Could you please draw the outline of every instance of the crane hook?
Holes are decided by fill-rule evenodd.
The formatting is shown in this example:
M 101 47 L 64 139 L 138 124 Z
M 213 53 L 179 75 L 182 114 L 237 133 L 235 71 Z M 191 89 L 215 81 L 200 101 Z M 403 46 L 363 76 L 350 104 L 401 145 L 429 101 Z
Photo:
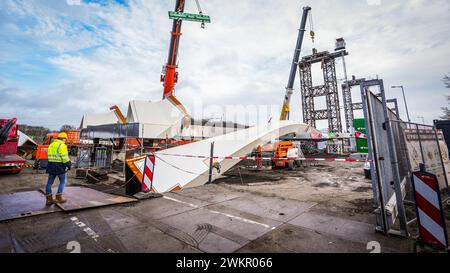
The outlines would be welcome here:
M 203 14 L 200 4 L 198 0 L 195 0 L 199 14 L 201 15 Z M 201 28 L 204 29 L 205 29 L 205 24 L 203 21 L 201 24 Z

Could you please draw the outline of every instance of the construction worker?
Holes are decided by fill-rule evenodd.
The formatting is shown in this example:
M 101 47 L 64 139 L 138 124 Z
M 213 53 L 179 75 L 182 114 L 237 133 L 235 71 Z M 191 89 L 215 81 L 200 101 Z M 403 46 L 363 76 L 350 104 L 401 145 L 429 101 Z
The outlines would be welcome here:
M 62 203 L 66 202 L 62 195 L 67 178 L 67 172 L 71 167 L 71 162 L 69 156 L 67 147 L 65 143 L 67 139 L 67 133 L 61 132 L 53 142 L 49 145 L 48 150 L 48 163 L 46 171 L 49 175 L 46 187 L 46 204 L 50 205 L 54 203 Z M 59 179 L 59 185 L 55 200 L 53 199 L 52 192 L 52 186 L 57 176 Z

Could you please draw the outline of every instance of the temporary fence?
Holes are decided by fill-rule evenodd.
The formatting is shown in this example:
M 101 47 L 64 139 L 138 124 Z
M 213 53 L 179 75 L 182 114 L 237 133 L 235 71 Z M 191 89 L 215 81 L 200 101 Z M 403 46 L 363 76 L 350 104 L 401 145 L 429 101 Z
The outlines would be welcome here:
M 96 147 L 95 150 L 95 167 L 100 168 L 109 168 L 111 165 L 111 148 L 103 147 Z
M 371 162 L 371 172 L 376 218 L 376 229 L 385 233 L 393 234 L 405 237 L 409 237 L 408 225 L 414 223 L 415 218 L 408 221 L 405 204 L 414 204 L 414 194 L 411 179 L 413 173 L 419 171 L 426 171 L 435 175 L 439 181 L 439 191 L 448 194 L 448 181 L 450 166 L 445 142 L 441 133 L 432 126 L 402 121 L 399 116 L 398 111 L 393 111 L 388 108 L 382 80 L 372 80 L 362 82 L 360 87 L 363 101 L 363 107 L 367 130 L 368 145 Z M 375 95 L 372 91 L 375 87 L 380 93 Z
M 88 148 L 82 148 L 78 149 L 78 153 L 77 158 L 75 165 L 78 168 L 88 168 L 92 167 L 99 168 L 107 168 L 111 167 L 112 159 L 112 147 L 90 147 Z
M 371 163 L 371 172 L 372 186 L 374 197 L 374 204 L 376 215 L 376 229 L 386 233 L 393 232 L 394 224 L 397 217 L 400 219 L 400 230 L 399 235 L 407 237 L 407 223 L 405 209 L 403 203 L 403 198 L 404 194 L 402 190 L 406 182 L 405 178 L 405 174 L 400 172 L 397 150 L 394 141 L 394 133 L 392 129 L 390 120 L 398 119 L 398 116 L 387 108 L 384 93 L 384 86 L 382 80 L 363 81 L 360 86 L 367 133 L 369 156 L 373 160 Z M 381 99 L 369 90 L 375 88 L 379 89 L 381 95 Z
M 393 122 L 393 127 L 402 133 L 402 137 L 398 139 L 398 146 L 404 156 L 402 161 L 406 162 L 409 166 L 406 166 L 411 172 L 425 170 L 434 174 L 437 176 L 439 183 L 440 190 L 448 190 L 448 182 L 450 174 L 450 161 L 448 156 L 447 147 L 442 132 L 433 126 L 429 125 L 418 124 L 400 121 Z

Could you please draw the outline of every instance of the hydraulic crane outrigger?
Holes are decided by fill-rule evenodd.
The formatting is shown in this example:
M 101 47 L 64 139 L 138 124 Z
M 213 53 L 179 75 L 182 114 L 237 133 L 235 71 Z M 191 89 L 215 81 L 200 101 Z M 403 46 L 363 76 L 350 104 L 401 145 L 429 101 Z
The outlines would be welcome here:
M 286 93 L 284 99 L 281 113 L 280 120 L 285 120 L 289 119 L 290 107 L 290 102 L 293 91 L 293 87 L 297 70 L 299 59 L 303 41 L 304 34 L 306 26 L 307 19 L 308 13 L 312 8 L 307 6 L 303 8 L 303 13 L 296 46 L 292 63 L 288 83 L 286 89 Z M 311 38 L 314 38 L 314 33 L 315 32 L 311 31 Z
M 171 37 L 168 60 L 164 68 L 163 75 L 161 75 L 161 80 L 164 84 L 163 99 L 173 96 L 174 87 L 178 80 L 177 65 L 177 61 L 178 51 L 181 33 L 182 21 L 185 20 L 192 21 L 201 22 L 203 27 L 205 23 L 210 23 L 210 17 L 202 14 L 198 1 L 196 0 L 197 6 L 199 9 L 199 14 L 184 13 L 185 4 L 185 0 L 177 0 L 176 3 L 174 12 L 169 12 L 169 18 L 173 19 L 173 25 L 171 33 Z

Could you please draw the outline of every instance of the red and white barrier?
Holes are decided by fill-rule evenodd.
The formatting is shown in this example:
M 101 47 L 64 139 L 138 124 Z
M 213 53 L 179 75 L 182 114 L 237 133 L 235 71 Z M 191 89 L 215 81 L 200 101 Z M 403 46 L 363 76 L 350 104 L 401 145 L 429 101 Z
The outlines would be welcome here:
M 154 173 L 155 157 L 154 155 L 148 155 L 145 160 L 144 167 L 143 177 L 142 190 L 144 192 L 150 192 L 152 188 L 153 176 Z
M 275 160 L 288 160 L 311 161 L 325 161 L 348 162 L 365 162 L 365 160 L 356 159 L 350 158 L 320 158 L 310 157 L 306 158 L 296 157 L 288 157 L 284 158 L 270 157 L 241 156 L 237 157 L 229 156 L 214 156 L 212 157 L 213 159 L 236 160 L 268 160 L 266 161 Z M 211 158 L 210 156 L 188 155 L 176 154 L 172 154 L 158 153 L 158 155 L 172 156 L 181 157 L 196 158 L 209 159 Z
M 448 241 L 444 215 L 440 197 L 438 180 L 436 176 L 432 174 L 424 172 L 414 172 L 412 177 L 416 208 L 417 210 L 417 217 L 419 226 L 419 230 L 422 242 L 443 248 L 448 248 Z
M 358 138 L 367 139 L 367 135 L 362 133 L 358 131 L 355 131 L 355 137 Z

